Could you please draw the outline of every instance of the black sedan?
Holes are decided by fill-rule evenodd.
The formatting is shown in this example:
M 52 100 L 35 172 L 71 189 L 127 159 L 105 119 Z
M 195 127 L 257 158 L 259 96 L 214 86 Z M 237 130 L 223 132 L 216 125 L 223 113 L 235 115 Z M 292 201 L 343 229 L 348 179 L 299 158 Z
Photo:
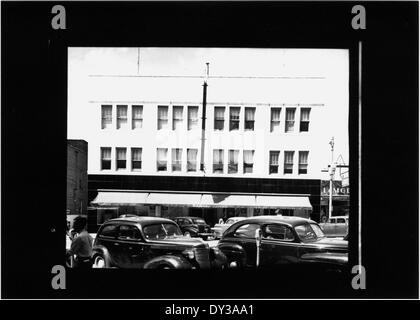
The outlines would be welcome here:
M 124 268 L 167 269 L 198 269 L 223 268 L 226 264 L 226 256 L 217 248 L 210 248 L 208 244 L 200 239 L 195 239 L 183 236 L 177 224 L 169 219 L 154 217 L 127 217 L 109 220 L 102 225 L 97 234 L 94 244 L 93 267 L 98 268 L 107 268 L 111 267 Z
M 270 216 L 258 216 L 235 223 L 227 229 L 218 245 L 220 249 L 227 257 L 230 267 L 239 267 L 243 268 L 293 266 L 310 266 L 342 271 L 346 268 L 348 257 L 348 241 L 326 238 L 318 224 L 313 221 L 307 219 L 296 217 Z

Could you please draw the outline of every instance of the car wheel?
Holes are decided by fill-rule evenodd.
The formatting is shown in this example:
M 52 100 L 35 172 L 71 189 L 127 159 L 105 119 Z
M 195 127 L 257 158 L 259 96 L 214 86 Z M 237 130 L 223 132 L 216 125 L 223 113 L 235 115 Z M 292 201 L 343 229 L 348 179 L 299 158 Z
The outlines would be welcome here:
M 192 237 L 191 236 L 190 232 L 186 231 L 185 233 L 184 231 L 184 236 L 188 237 Z
M 107 268 L 108 266 L 108 264 L 106 260 L 102 255 L 98 254 L 99 255 L 94 256 L 93 261 L 92 268 Z

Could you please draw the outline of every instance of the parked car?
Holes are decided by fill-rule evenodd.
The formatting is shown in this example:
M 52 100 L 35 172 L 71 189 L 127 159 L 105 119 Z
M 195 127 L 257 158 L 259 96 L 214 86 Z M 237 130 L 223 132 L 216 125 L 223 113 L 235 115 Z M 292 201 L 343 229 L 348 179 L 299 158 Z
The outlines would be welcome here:
M 192 217 L 189 216 L 185 217 L 177 217 L 173 219 L 179 226 L 184 236 L 193 237 L 199 237 L 205 240 L 214 237 L 214 235 L 210 227 L 203 218 L 197 217 Z
M 335 271 L 342 271 L 346 268 L 348 260 L 348 242 L 343 240 L 326 238 L 318 224 L 312 220 L 296 217 L 270 216 L 258 216 L 237 222 L 228 228 L 219 242 L 218 247 L 226 256 L 230 267 L 250 268 L 261 267 L 301 266 L 305 267 L 309 265 Z
M 94 243 L 93 268 L 107 268 L 111 267 L 126 268 L 165 269 L 196 269 L 223 268 L 227 261 L 223 253 L 217 248 L 210 248 L 208 244 L 201 240 L 183 236 L 177 224 L 168 218 L 144 217 L 131 217 L 112 219 L 104 223 L 98 231 Z
M 337 216 L 335 217 L 331 217 L 327 222 L 319 224 L 322 229 L 324 233 L 327 237 L 344 237 L 347 235 L 348 231 L 348 216 Z
M 234 223 L 240 221 L 244 219 L 246 219 L 246 217 L 231 217 L 226 220 L 226 222 L 222 223 L 215 224 L 213 228 L 210 229 L 214 232 L 214 236 L 216 239 L 220 239 L 222 236 L 225 230 Z

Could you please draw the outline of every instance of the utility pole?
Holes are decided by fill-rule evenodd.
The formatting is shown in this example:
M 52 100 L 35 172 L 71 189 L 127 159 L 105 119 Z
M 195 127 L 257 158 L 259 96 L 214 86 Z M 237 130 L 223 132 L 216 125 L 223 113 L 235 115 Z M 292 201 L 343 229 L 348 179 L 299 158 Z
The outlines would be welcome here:
M 332 205 L 333 185 L 333 180 L 335 172 L 334 161 L 334 138 L 333 136 L 329 143 L 331 147 L 331 156 L 330 173 L 330 177 L 329 196 L 329 203 L 328 220 L 331 218 L 332 214 Z
M 207 90 L 207 83 L 209 75 L 209 64 L 207 61 L 206 66 L 206 75 L 203 86 L 203 97 L 202 118 L 202 124 L 201 145 L 201 150 L 200 165 L 200 169 L 204 174 L 205 172 L 204 162 L 205 152 L 205 130 L 206 114 L 206 110 Z

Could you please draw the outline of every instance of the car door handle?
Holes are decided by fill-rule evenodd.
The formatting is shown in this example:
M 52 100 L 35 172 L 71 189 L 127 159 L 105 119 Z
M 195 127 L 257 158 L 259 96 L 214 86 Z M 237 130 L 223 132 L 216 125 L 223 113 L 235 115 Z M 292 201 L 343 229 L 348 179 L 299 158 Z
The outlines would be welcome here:
M 114 243 L 114 246 L 119 246 L 121 244 L 117 243 Z

